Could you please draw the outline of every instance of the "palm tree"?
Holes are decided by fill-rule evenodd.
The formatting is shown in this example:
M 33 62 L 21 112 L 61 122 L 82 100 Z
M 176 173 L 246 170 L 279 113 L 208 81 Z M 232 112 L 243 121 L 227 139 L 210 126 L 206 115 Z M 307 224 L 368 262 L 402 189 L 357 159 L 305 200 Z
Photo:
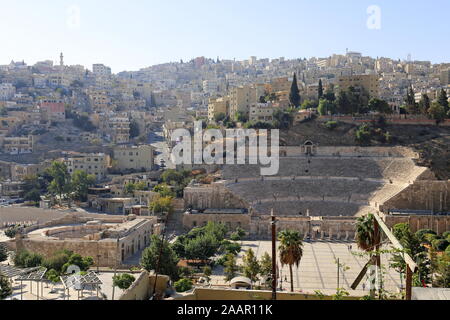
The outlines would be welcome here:
M 370 213 L 365 216 L 359 217 L 356 223 L 356 238 L 357 246 L 362 250 L 368 252 L 372 251 L 375 244 L 374 215 Z
M 298 267 L 303 254 L 303 244 L 300 233 L 296 231 L 292 230 L 284 230 L 279 233 L 278 238 L 280 242 L 279 250 L 280 252 L 280 261 L 282 266 L 289 265 L 290 274 L 291 282 L 291 292 L 295 291 L 294 290 L 293 274 L 292 267 L 294 264 Z
M 362 250 L 370 254 L 370 260 L 372 260 L 373 256 L 378 254 L 377 253 L 373 253 L 375 246 L 379 241 L 378 237 L 375 233 L 375 218 L 373 214 L 370 213 L 365 216 L 359 217 L 356 223 L 356 238 L 357 246 Z M 375 290 L 371 287 L 370 293 L 371 297 L 375 297 Z M 371 272 L 371 276 L 373 276 L 375 271 L 373 269 Z M 379 263 L 377 259 L 377 261 L 377 266 Z

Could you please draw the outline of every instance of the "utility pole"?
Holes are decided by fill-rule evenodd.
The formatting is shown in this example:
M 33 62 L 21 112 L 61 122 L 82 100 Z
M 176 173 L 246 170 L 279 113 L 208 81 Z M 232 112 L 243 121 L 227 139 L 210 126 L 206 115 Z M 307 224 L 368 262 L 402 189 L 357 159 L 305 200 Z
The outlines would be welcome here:
M 157 264 L 155 271 L 155 278 L 153 288 L 153 298 L 155 301 L 157 296 L 156 294 L 156 290 L 158 274 L 160 267 L 161 259 L 163 251 L 164 243 L 165 239 L 165 235 L 166 227 L 164 226 L 163 228 L 162 239 L 159 253 L 158 257 Z
M 272 300 L 276 300 L 276 293 L 277 289 L 276 288 L 277 284 L 276 273 L 276 220 L 273 209 L 272 208 L 271 215 L 271 223 L 272 243 Z
M 115 279 L 117 271 L 118 259 L 120 236 L 120 234 L 118 234 L 117 238 L 116 255 L 116 261 L 115 266 L 113 279 Z M 115 286 L 113 282 L 112 295 L 112 300 L 114 300 L 115 292 Z

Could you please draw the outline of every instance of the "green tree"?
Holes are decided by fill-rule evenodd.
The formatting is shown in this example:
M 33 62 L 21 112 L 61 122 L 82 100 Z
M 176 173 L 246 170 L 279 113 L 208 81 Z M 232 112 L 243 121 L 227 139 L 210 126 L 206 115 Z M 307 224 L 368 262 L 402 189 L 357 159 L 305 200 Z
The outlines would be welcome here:
M 417 114 L 419 113 L 419 109 L 418 105 L 415 101 L 415 94 L 412 85 L 410 85 L 407 91 L 407 95 L 405 99 L 405 105 L 406 111 L 410 114 Z
M 174 197 L 176 196 L 174 192 L 172 190 L 170 186 L 165 183 L 161 184 L 160 184 L 154 187 L 153 191 L 159 193 L 160 196 L 163 197 Z
M 421 114 L 426 115 L 428 114 L 428 111 L 431 106 L 431 103 L 428 95 L 426 94 L 422 94 L 421 100 L 419 102 L 419 110 Z
M 327 89 L 323 97 L 324 98 L 329 101 L 334 102 L 335 102 L 336 98 L 334 91 L 334 86 L 331 84 L 330 84 Z
M 26 201 L 39 202 L 41 199 L 41 192 L 37 189 L 33 189 L 28 192 L 24 194 L 24 201 Z
M 446 114 L 449 110 L 449 106 L 448 97 L 446 91 L 443 89 L 442 88 L 437 99 L 438 104 L 444 108 Z
M 300 263 L 303 253 L 303 245 L 300 233 L 296 231 L 292 230 L 284 230 L 279 233 L 278 238 L 280 242 L 279 250 L 280 260 L 282 266 L 287 265 L 289 266 L 291 283 L 291 292 L 295 291 L 294 290 L 294 281 L 292 268 L 294 264 L 298 267 Z
M 171 197 L 156 197 L 155 199 L 150 202 L 149 207 L 150 211 L 156 214 L 161 214 L 166 213 L 171 214 L 174 210 L 174 208 L 172 202 L 173 198 Z
M 13 261 L 15 266 L 25 268 L 29 268 L 41 266 L 43 260 L 42 256 L 36 253 L 31 253 L 25 250 L 21 250 L 14 255 Z
M 113 277 L 113 285 L 121 289 L 122 290 L 126 290 L 132 285 L 135 280 L 135 278 L 133 275 L 126 273 L 123 274 L 114 276 Z
M 188 240 L 185 244 L 184 249 L 186 259 L 201 260 L 206 260 L 215 255 L 220 245 L 216 237 L 212 233 L 208 233 L 199 236 L 195 238 Z
M 204 266 L 203 271 L 204 276 L 207 278 L 207 282 L 210 282 L 212 273 L 212 268 L 209 266 Z
M 222 121 L 226 118 L 226 114 L 224 113 L 218 113 L 214 115 L 214 119 L 216 123 L 218 123 Z
M 129 195 L 134 195 L 135 190 L 136 192 L 136 187 L 135 183 L 131 182 L 129 182 L 124 185 L 124 189 L 123 190 L 124 194 Z
M 299 90 L 297 82 L 297 77 L 295 72 L 293 78 L 289 96 L 289 100 L 292 106 L 297 108 L 298 107 L 300 106 L 300 102 L 301 98 L 299 92 Z
M 443 254 L 438 260 L 435 280 L 433 283 L 434 287 L 449 288 L 450 286 L 450 255 L 448 254 Z
M 83 201 L 83 202 L 87 200 L 88 190 L 91 187 L 95 184 L 96 178 L 94 175 L 89 175 L 84 171 L 80 170 L 76 170 L 73 174 L 72 179 L 72 188 L 74 195 L 74 199 L 76 200 Z
M 322 98 L 324 94 L 323 86 L 322 81 L 322 79 L 319 79 L 318 88 L 318 100 L 322 99 Z
M 336 107 L 334 103 L 325 99 L 320 99 L 318 107 L 318 110 L 319 114 L 323 116 L 323 115 L 334 114 L 336 110 Z
M 0 262 L 6 261 L 8 258 L 8 254 L 5 246 L 1 245 L 0 246 Z
M 256 282 L 259 280 L 258 275 L 260 272 L 261 267 L 255 255 L 253 250 L 250 248 L 246 253 L 243 258 L 243 269 L 244 275 L 252 281 L 252 283 Z
M 366 215 L 358 218 L 356 224 L 356 238 L 357 246 L 361 249 L 368 252 L 373 250 L 376 240 L 374 228 L 374 223 L 375 219 L 372 213 Z
M 62 200 L 62 195 L 65 193 L 70 192 L 70 174 L 68 173 L 67 166 L 62 162 L 57 161 L 53 161 L 49 169 L 49 173 L 52 178 L 52 180 L 49 186 L 49 191 L 54 195 L 59 195 L 60 204 Z
M 231 242 L 226 240 L 222 242 L 221 249 L 227 253 L 231 253 L 231 254 L 235 255 L 239 254 L 241 250 L 241 246 L 240 244 L 236 242 Z
M 365 123 L 359 127 L 355 133 L 355 137 L 357 142 L 361 144 L 369 144 L 372 136 L 372 130 L 370 126 L 370 125 Z
M 64 266 L 69 262 L 70 256 L 74 254 L 73 253 L 68 251 L 62 250 L 64 251 L 59 251 L 54 253 L 53 255 L 49 257 L 44 259 L 42 265 L 49 270 L 54 270 L 58 272 L 58 273 L 62 273 L 63 271 Z
M 138 123 L 134 120 L 130 122 L 130 138 L 134 138 L 139 136 L 140 135 L 140 131 Z
M 301 109 L 306 109 L 304 110 L 308 109 L 317 108 L 318 106 L 318 102 L 313 100 L 306 99 L 301 105 Z
M 276 110 L 273 114 L 273 119 L 274 127 L 276 128 L 283 129 L 287 129 L 291 126 L 293 118 L 291 114 L 287 112 L 285 112 L 281 110 Z
M 419 279 L 425 281 L 425 283 L 430 283 L 430 261 L 427 256 L 425 247 L 421 246 L 421 242 L 417 236 L 413 233 L 411 231 L 408 224 L 404 223 L 400 223 L 393 227 L 393 233 L 405 250 L 405 253 L 409 254 L 418 266 L 418 272 L 413 278 L 415 285 L 421 286 L 422 285 Z M 391 260 L 391 266 L 402 273 L 406 273 L 406 265 L 402 252 L 394 254 Z
M 177 266 L 179 259 L 168 241 L 163 241 L 156 235 L 152 235 L 150 246 L 145 249 L 142 254 L 140 263 L 143 268 L 148 271 L 156 270 L 157 265 L 159 260 L 159 274 L 168 275 L 173 280 L 178 280 L 178 268 Z
M 445 119 L 446 115 L 445 108 L 437 102 L 436 101 L 432 103 L 430 108 L 428 109 L 428 113 L 430 117 L 438 122 L 439 122 Z
M 191 280 L 189 279 L 184 278 L 179 280 L 174 283 L 174 287 L 176 291 L 181 293 L 184 292 L 191 290 L 193 288 L 193 284 Z
M 224 269 L 225 281 L 229 282 L 230 281 L 234 278 L 236 277 L 238 270 L 239 272 L 239 267 L 237 264 L 235 255 L 228 253 L 225 257 Z
M 243 123 L 244 123 L 248 122 L 249 118 L 248 119 L 248 115 L 241 111 L 238 111 L 236 114 L 235 119 L 236 117 L 236 121 Z
M 270 256 L 267 252 L 265 252 L 260 259 L 260 263 L 259 261 L 260 267 L 260 273 L 263 277 L 267 277 L 271 275 L 272 269 L 272 260 Z
M 351 109 L 351 103 L 347 94 L 345 91 L 340 91 L 338 94 L 336 103 L 337 111 L 340 114 L 350 114 L 352 110 Z
M 0 300 L 4 300 L 5 299 L 13 293 L 11 281 L 2 273 L 0 273 Z
M 387 102 L 384 100 L 376 98 L 373 98 L 369 100 L 368 107 L 369 111 L 372 111 L 382 113 L 384 114 L 385 113 L 389 114 L 392 113 L 392 110 Z

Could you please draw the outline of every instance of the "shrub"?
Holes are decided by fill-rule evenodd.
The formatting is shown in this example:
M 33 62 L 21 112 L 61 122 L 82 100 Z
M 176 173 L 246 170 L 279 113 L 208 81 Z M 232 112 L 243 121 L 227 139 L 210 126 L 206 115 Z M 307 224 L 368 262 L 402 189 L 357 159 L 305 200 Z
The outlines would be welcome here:
M 0 262 L 6 261 L 8 257 L 8 255 L 7 251 L 5 247 L 0 245 Z
M 447 231 L 442 234 L 442 238 L 447 240 L 450 241 L 450 231 Z
M 47 271 L 46 275 L 45 275 L 48 280 L 55 284 L 56 283 L 58 283 L 60 281 L 59 272 L 54 269 L 50 269 L 52 270 Z
M 63 270 L 63 266 L 68 262 L 69 258 L 69 256 L 63 253 L 59 254 L 56 254 L 53 256 L 43 260 L 43 266 L 50 270 L 54 270 L 58 272 L 62 272 Z
M 357 142 L 358 142 L 361 144 L 367 144 L 370 142 L 371 138 L 372 135 L 370 126 L 368 124 L 364 124 L 360 126 L 355 133 Z
M 174 283 L 174 286 L 177 292 L 185 292 L 191 290 L 193 286 L 192 281 L 189 279 L 184 278 L 179 280 Z
M 436 239 L 432 241 L 432 245 L 434 249 L 438 251 L 442 251 L 446 250 L 446 249 L 449 245 L 450 244 L 447 240 L 443 239 Z
M 9 228 L 4 232 L 6 236 L 10 238 L 14 238 L 18 232 L 19 232 L 20 228 L 19 226 L 14 226 Z
M 31 253 L 25 250 L 23 250 L 15 254 L 13 261 L 15 265 L 15 266 L 20 267 L 26 268 L 37 267 L 41 265 L 43 260 L 42 256 L 36 253 Z
M 450 256 L 450 246 L 449 244 L 445 250 L 445 254 L 449 256 Z
M 240 235 L 236 232 L 233 232 L 230 237 L 231 240 L 236 241 L 240 241 L 241 239 Z
M 113 285 L 116 286 L 121 289 L 124 290 L 128 289 L 133 283 L 135 281 L 135 277 L 134 276 L 130 274 L 124 273 L 124 274 L 113 276 Z
M 426 233 L 427 234 L 431 234 L 436 235 L 436 232 L 432 231 L 434 230 L 426 229 L 420 229 L 422 230 L 418 230 L 415 234 L 419 241 L 424 242 Z
M 437 235 L 430 233 L 428 233 L 423 236 L 423 242 L 424 242 L 428 244 L 432 244 L 433 241 L 437 239 Z
M 11 281 L 4 275 L 1 272 L 0 275 L 0 300 L 2 300 L 6 298 L 12 294 L 13 293 Z
M 337 124 L 338 126 L 337 121 L 327 121 L 324 125 L 327 129 L 332 130 L 334 130 L 337 126 Z

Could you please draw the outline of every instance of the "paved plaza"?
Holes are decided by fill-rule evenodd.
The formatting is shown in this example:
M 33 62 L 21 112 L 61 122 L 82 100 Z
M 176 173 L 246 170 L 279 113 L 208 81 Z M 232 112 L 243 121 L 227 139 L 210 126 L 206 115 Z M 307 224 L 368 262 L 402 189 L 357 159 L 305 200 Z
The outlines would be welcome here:
M 332 294 L 336 292 L 337 284 L 337 264 L 335 261 L 338 257 L 340 264 L 346 266 L 340 270 L 339 287 L 344 288 L 352 295 L 367 295 L 368 291 L 367 287 L 363 287 L 366 281 L 366 278 L 362 281 L 357 290 L 351 290 L 350 286 L 357 276 L 367 261 L 367 257 L 361 257 L 353 254 L 352 252 L 359 252 L 355 243 L 339 241 L 320 241 L 308 242 L 304 241 L 303 256 L 299 268 L 293 267 L 294 279 L 294 290 L 311 293 L 318 289 L 325 294 Z M 386 268 L 386 274 L 383 280 L 385 289 L 396 294 L 401 284 L 400 274 L 388 267 L 388 255 L 384 254 L 382 257 L 382 263 Z M 271 254 L 271 241 L 242 241 L 242 251 L 238 260 L 238 264 L 242 264 L 242 255 L 251 247 L 259 259 L 266 252 Z M 289 266 L 284 266 L 279 273 L 281 283 L 283 290 L 290 290 L 290 283 Z M 215 270 L 211 283 L 214 285 L 225 285 L 222 272 L 222 267 Z M 351 244 L 353 250 L 348 250 Z M 348 267 L 347 271 L 341 270 Z M 278 260 L 279 269 L 281 265 Z

